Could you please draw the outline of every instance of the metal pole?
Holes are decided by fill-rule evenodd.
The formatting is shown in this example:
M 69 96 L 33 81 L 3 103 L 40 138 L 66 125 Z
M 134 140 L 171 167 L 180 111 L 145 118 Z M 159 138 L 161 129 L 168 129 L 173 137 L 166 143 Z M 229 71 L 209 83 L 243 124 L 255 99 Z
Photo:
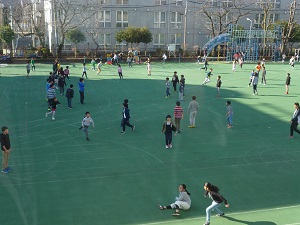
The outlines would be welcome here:
M 10 21 L 11 19 L 10 24 L 12 31 L 13 29 L 13 16 L 12 7 L 10 3 L 9 7 L 10 5 Z M 13 53 L 13 55 L 11 56 L 13 56 L 15 51 L 14 42 L 14 38 L 13 38 L 11 43 L 12 47 L 11 51 L 12 50 L 13 51 L 9 54 Z M 6 53 L 7 55 L 7 52 Z
M 252 27 L 252 20 L 248 18 L 247 19 L 249 22 L 250 20 L 250 26 L 249 41 L 249 48 L 248 53 L 249 51 L 249 55 L 248 59 L 250 60 L 251 56 L 251 41 Z
M 186 38 L 187 22 L 187 1 L 189 0 L 186 0 L 186 3 L 184 15 L 184 28 L 183 43 L 183 56 L 185 55 L 186 47 Z

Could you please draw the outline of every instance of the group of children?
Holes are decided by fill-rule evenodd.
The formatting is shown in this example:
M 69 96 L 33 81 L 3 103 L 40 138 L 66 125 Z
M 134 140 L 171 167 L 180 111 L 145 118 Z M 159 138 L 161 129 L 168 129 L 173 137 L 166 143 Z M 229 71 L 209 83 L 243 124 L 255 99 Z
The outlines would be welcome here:
M 181 75 L 181 79 L 179 80 L 177 73 L 177 71 L 174 71 L 174 73 L 172 77 L 172 82 L 171 80 L 173 87 L 173 92 L 177 92 L 177 85 L 179 82 L 179 100 L 180 102 L 183 101 L 184 96 L 185 84 L 185 78 L 183 74 Z M 170 96 L 170 80 L 168 76 L 166 79 L 166 97 L 164 98 L 169 98 Z
M 216 186 L 208 182 L 204 183 L 204 191 L 205 189 L 204 197 L 209 197 L 212 201 L 211 205 L 206 208 L 206 222 L 202 225 L 210 225 L 211 215 L 212 211 L 216 211 L 218 217 L 224 217 L 225 213 L 219 209 L 222 204 L 223 203 L 224 203 L 226 208 L 230 207 L 230 206 L 227 201 L 220 193 L 220 189 Z M 180 210 L 189 210 L 191 206 L 191 195 L 187 189 L 186 185 L 184 184 L 180 184 L 178 188 L 179 194 L 179 196 L 175 198 L 175 202 L 168 205 L 158 205 L 158 206 L 160 210 L 175 209 L 175 212 L 171 215 L 176 216 L 180 216 Z

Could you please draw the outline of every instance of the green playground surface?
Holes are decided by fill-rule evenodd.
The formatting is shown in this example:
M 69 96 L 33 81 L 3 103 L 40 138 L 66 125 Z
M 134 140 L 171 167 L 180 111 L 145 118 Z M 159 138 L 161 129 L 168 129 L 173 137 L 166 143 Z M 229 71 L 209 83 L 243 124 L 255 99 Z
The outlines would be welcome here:
M 128 68 L 126 64 L 122 64 L 124 79 L 119 81 L 116 66 L 103 65 L 100 76 L 88 66 L 84 106 L 79 104 L 78 81 L 81 76 L 81 65 L 70 66 L 70 80 L 67 84 L 74 84 L 75 95 L 72 110 L 67 108 L 67 100 L 57 92 L 58 99 L 62 104 L 58 106 L 55 121 L 45 117 L 47 111 L 46 92 L 46 80 L 53 64 L 40 64 L 37 60 L 35 72 L 31 71 L 29 79 L 25 78 L 26 64 L 0 65 L 0 125 L 9 126 L 12 149 L 10 162 L 13 172 L 0 175 L 0 225 L 137 225 L 141 224 L 180 225 L 204 224 L 205 220 L 205 208 L 211 204 L 211 200 L 203 197 L 203 184 L 208 181 L 220 187 L 221 192 L 230 204 L 230 208 L 220 207 L 226 214 L 225 219 L 212 216 L 211 225 L 222 225 L 240 224 L 259 225 L 293 225 L 300 224 L 300 179 L 298 174 L 300 170 L 300 136 L 296 133 L 293 139 L 289 139 L 289 121 L 294 111 L 293 103 L 300 100 L 300 64 L 296 63 L 294 70 L 287 64 L 266 62 L 267 85 L 258 85 L 258 95 L 252 96 L 252 87 L 248 87 L 250 73 L 256 64 L 245 64 L 243 69 L 238 68 L 233 74 L 231 63 L 212 62 L 209 67 L 213 68 L 212 81 L 205 86 L 201 85 L 205 77 L 205 72 L 198 69 L 202 66 L 195 63 L 168 63 L 152 62 L 152 76 L 147 76 L 146 64 L 138 65 Z M 169 99 L 165 99 L 165 80 L 167 76 L 171 78 L 175 69 L 179 75 L 184 74 L 186 79 L 185 97 L 182 105 L 185 111 L 181 133 L 173 137 L 173 149 L 165 149 L 164 137 L 161 133 L 162 124 L 167 114 L 173 115 L 173 110 L 179 94 L 172 91 Z M 157 204 L 169 205 L 178 194 L 178 186 L 184 182 L 191 194 L 192 204 L 190 210 L 182 212 L 180 217 L 172 217 L 173 210 L 160 211 Z M 134 132 L 127 128 L 126 134 L 121 134 L 122 103 L 125 98 L 129 99 L 131 122 L 136 128 Z M 185 112 L 193 95 L 197 96 L 200 107 L 196 120 L 196 128 L 189 130 L 189 115 Z M 78 130 L 86 110 L 90 112 L 96 126 L 89 129 L 90 141 L 86 141 L 83 132 Z M 227 99 L 231 101 L 234 112 L 232 129 L 228 129 L 225 116 Z M 221 98 L 216 97 L 216 79 L 219 74 L 222 78 Z M 287 72 L 291 73 L 291 83 L 289 95 L 285 95 L 285 81 Z

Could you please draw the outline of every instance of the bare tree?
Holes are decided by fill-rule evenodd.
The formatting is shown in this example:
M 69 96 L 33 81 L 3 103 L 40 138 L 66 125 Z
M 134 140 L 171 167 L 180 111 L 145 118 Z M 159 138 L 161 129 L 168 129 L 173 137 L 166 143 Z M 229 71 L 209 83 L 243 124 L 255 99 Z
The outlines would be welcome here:
M 43 14 L 44 14 L 43 9 L 38 9 L 36 8 L 36 4 L 34 3 L 30 0 L 19 0 L 11 2 L 13 3 L 13 4 L 10 12 L 12 20 L 12 24 L 14 25 L 15 33 L 22 37 L 29 36 L 35 36 L 39 39 L 40 45 L 44 46 L 45 44 L 45 27 L 42 20 Z M 33 41 L 32 45 L 35 45 L 35 41 Z
M 286 21 L 280 21 L 276 23 L 281 27 L 282 35 L 282 40 L 281 53 L 284 53 L 286 47 L 289 41 L 294 38 L 295 34 L 295 32 L 294 32 L 297 25 L 298 21 L 299 20 L 295 19 L 295 15 L 297 7 L 297 3 L 296 0 L 292 0 L 294 1 L 290 4 L 289 13 L 289 19 Z
M 276 14 L 272 14 L 273 10 L 275 7 L 275 5 L 274 0 L 265 0 L 260 2 L 260 8 L 261 8 L 263 13 L 262 14 L 261 13 L 262 17 L 258 22 L 260 22 L 261 28 L 262 28 L 264 32 L 263 43 L 263 56 L 265 56 L 266 48 L 266 44 L 267 40 L 266 35 L 267 37 L 267 32 L 274 23 L 274 15 Z
M 100 30 L 99 29 L 100 22 L 97 17 L 98 16 L 95 16 L 95 20 L 94 21 L 91 25 L 92 26 L 85 26 L 85 31 L 86 33 L 90 38 L 96 46 L 95 53 L 96 55 L 100 46 L 98 41 L 99 41 Z
M 199 10 L 197 14 L 199 18 L 203 23 L 207 30 L 210 31 L 211 36 L 214 37 L 226 32 L 229 24 L 235 25 L 238 23 L 239 19 L 249 14 L 253 11 L 254 0 L 247 0 L 243 1 L 239 0 L 225 1 L 221 0 L 217 1 L 207 0 L 203 0 Z
M 59 57 L 62 52 L 63 46 L 65 42 L 66 37 L 66 33 L 70 30 L 81 26 L 86 24 L 88 20 L 94 16 L 98 10 L 98 6 L 97 1 L 93 0 L 52 0 L 54 12 L 55 13 L 54 18 L 55 23 L 54 25 L 58 32 L 59 36 L 59 41 L 57 53 Z

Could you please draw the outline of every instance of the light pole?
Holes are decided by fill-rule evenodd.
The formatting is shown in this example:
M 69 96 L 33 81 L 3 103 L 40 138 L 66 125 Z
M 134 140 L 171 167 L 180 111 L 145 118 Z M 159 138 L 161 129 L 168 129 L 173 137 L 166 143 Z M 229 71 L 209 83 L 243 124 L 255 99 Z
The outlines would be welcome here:
M 249 22 L 250 20 L 250 28 L 249 41 L 249 48 L 251 43 L 251 38 L 252 24 L 252 20 L 248 18 L 247 19 Z
M 186 0 L 186 3 L 184 15 L 184 28 L 183 43 L 183 55 L 185 55 L 186 47 L 186 40 L 187 24 L 187 4 L 188 0 Z

